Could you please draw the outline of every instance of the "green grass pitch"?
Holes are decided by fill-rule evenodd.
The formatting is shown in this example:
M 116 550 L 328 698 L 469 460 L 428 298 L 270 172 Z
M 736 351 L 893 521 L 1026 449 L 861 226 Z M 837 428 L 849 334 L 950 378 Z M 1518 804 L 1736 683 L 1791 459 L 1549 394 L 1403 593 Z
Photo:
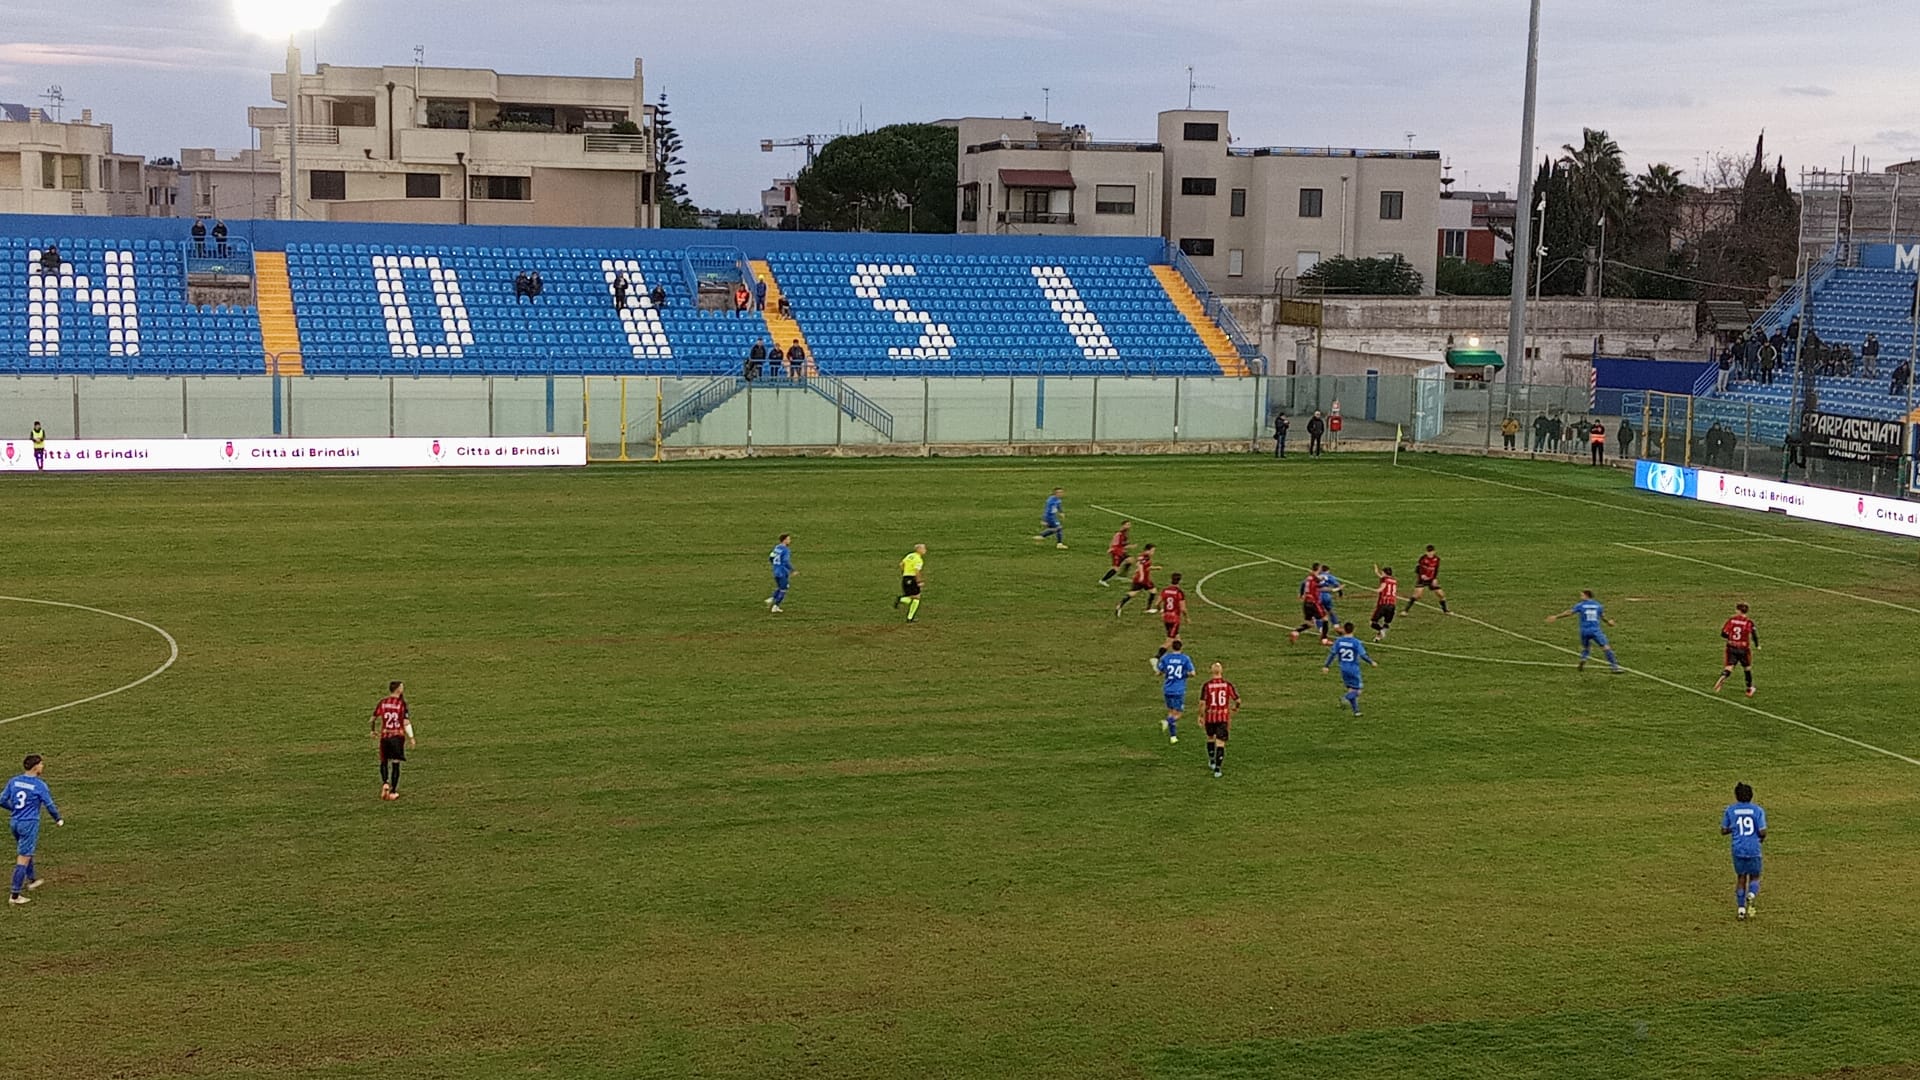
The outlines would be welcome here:
M 1200 459 L 713 463 L 536 473 L 18 478 L 8 485 L 5 595 L 88 605 L 148 620 L 179 640 L 179 663 L 136 690 L 0 727 L 7 762 L 40 751 L 69 825 L 42 830 L 43 889 L 5 917 L 9 1043 L 39 1074 L 69 1078 L 892 1077 L 1894 1078 L 1920 1076 L 1920 763 L 1916 710 L 1920 569 L 1908 543 L 1633 493 L 1623 473 L 1555 465 L 1355 456 L 1311 461 Z M 1189 652 L 1225 664 L 1245 698 L 1221 781 L 1209 776 L 1195 714 L 1177 747 L 1160 735 L 1155 618 L 1096 585 L 1116 516 L 1129 514 L 1194 596 Z M 99 613 L 0 601 L 0 719 L 113 689 L 167 659 L 155 632 Z M 1424 602 L 1398 622 L 1355 722 L 1313 644 L 1288 645 L 1298 562 L 1327 561 L 1353 585 L 1342 615 L 1364 617 L 1374 561 L 1393 564 L 1406 588 L 1425 543 L 1439 545 L 1455 619 Z M 1738 779 L 1754 784 L 1773 826 L 1757 919 L 1737 924 L 1719 813 Z M 407 680 L 419 736 L 398 803 L 382 804 L 366 718 L 389 677 Z M 1573 670 L 1571 623 L 1544 624 L 1585 586 L 1607 602 L 1625 675 Z M 1757 699 L 1702 696 L 1719 670 L 1719 624 L 1743 598 L 1761 627 Z M 931 546 L 920 624 L 890 609 L 900 557 L 917 541 Z M 797 575 L 783 616 L 766 612 L 766 553 L 780 531 L 794 532 Z M 1071 551 L 1033 543 L 1042 499 L 1065 486 Z

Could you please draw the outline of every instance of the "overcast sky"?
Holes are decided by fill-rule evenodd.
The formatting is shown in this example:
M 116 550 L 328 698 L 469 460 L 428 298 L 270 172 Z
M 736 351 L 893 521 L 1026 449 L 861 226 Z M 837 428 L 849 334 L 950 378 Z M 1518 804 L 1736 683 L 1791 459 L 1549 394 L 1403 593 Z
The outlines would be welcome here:
M 1241 145 L 1341 145 L 1440 149 L 1465 188 L 1511 188 L 1516 179 L 1526 0 L 1359 0 L 1309 5 L 1282 0 L 965 0 L 743 0 L 706 4 L 649 0 L 342 0 L 306 59 L 348 65 L 408 64 L 420 43 L 429 65 L 489 67 L 514 72 L 622 76 L 642 56 L 651 98 L 666 90 L 685 141 L 693 198 L 715 208 L 756 206 L 759 188 L 802 162 L 799 150 L 761 154 L 757 141 L 950 116 L 1041 114 L 1051 86 L 1051 118 L 1087 125 L 1098 138 L 1151 138 L 1156 111 L 1185 104 L 1188 64 L 1197 70 L 1196 105 L 1231 110 L 1231 132 Z M 1855 150 L 1877 166 L 1920 157 L 1920 0 L 1546 0 L 1539 139 L 1542 152 L 1577 140 L 1581 126 L 1605 127 L 1622 145 L 1633 168 L 1662 159 L 1696 177 L 1699 161 L 1715 151 L 1746 152 L 1761 128 L 1796 178 L 1802 165 L 1836 166 Z M 117 148 L 157 156 L 188 146 L 246 147 L 245 106 L 267 103 L 268 71 L 284 66 L 282 49 L 235 30 L 228 0 L 12 0 L 0 49 L 0 99 L 35 105 L 50 83 L 63 86 L 71 119 L 84 106 L 115 127 Z

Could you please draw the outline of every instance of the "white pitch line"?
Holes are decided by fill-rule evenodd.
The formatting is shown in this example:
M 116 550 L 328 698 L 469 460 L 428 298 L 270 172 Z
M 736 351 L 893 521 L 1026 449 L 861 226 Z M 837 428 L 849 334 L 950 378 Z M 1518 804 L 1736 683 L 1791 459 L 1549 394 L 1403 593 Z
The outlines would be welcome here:
M 1693 563 L 1711 568 L 1865 603 L 1874 604 L 1920 615 L 1920 609 L 1910 606 L 1878 598 L 1860 595 L 1792 580 L 1777 576 L 1682 555 L 1626 542 L 1612 542 L 1617 546 L 1644 554 Z
M 1277 560 L 1263 559 L 1217 570 L 1203 577 L 1195 586 L 1196 596 L 1209 605 L 1245 620 L 1282 630 L 1292 631 L 1293 627 L 1244 612 L 1216 601 L 1204 592 L 1205 585 L 1214 578 L 1230 572 L 1264 565 L 1285 565 Z M 1450 653 L 1387 642 L 1371 642 L 1372 647 L 1462 661 L 1527 666 L 1563 668 L 1563 663 L 1505 658 L 1492 658 Z
M 1602 508 L 1673 520 L 1739 533 L 1749 537 L 1786 542 L 1841 555 L 1911 567 L 1913 561 L 1860 552 L 1762 532 L 1701 518 L 1695 518 L 1649 508 L 1606 502 L 1469 474 L 1409 465 L 1396 466 L 1454 479 L 1464 480 L 1552 497 Z
M 24 603 L 83 611 L 107 616 L 138 625 L 154 632 L 168 643 L 170 656 L 155 669 L 138 679 L 117 688 L 74 701 L 2 719 L 0 725 L 8 724 L 84 705 L 134 689 L 166 672 L 179 658 L 178 642 L 164 629 L 152 623 L 131 616 L 84 605 L 55 601 L 12 596 L 0 596 L 0 601 Z
M 1737 538 L 1729 537 L 1720 537 L 1704 539 L 1682 539 L 1648 540 L 1648 544 L 1663 546 L 1678 544 L 1716 544 L 1714 545 L 1741 543 L 1794 543 L 1790 538 L 1766 536 Z
M 1732 707 L 1919 767 L 1918 759 L 1804 722 L 1756 707 L 1739 698 L 1727 698 L 1641 670 L 1623 666 L 1622 671 L 1664 686 Z M 1095 504 L 1093 509 L 1159 528 L 1225 549 L 1253 556 L 1261 561 L 1301 569 L 1307 568 L 1268 555 Z M 1519 640 L 1577 657 L 1578 651 L 1554 643 L 1531 637 L 1480 619 L 1454 611 L 1453 616 Z M 1458 474 L 1437 473 L 1454 477 Z

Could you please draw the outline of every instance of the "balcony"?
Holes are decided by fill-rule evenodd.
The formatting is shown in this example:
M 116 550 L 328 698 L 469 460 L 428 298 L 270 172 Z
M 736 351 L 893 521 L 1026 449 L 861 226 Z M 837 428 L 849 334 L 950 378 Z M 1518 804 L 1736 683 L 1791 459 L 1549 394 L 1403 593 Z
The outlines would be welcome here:
M 398 131 L 398 158 L 405 163 L 453 165 L 462 154 L 470 164 L 596 169 L 622 171 L 651 171 L 654 161 L 650 135 L 618 135 L 604 132 L 566 133 L 414 128 Z
M 599 132 L 584 133 L 584 151 L 589 154 L 611 153 L 616 154 L 651 154 L 648 136 L 644 134 L 619 134 Z
M 1063 213 L 1029 210 L 999 211 L 998 218 L 999 224 L 1054 225 L 1074 225 L 1076 215 L 1072 212 Z

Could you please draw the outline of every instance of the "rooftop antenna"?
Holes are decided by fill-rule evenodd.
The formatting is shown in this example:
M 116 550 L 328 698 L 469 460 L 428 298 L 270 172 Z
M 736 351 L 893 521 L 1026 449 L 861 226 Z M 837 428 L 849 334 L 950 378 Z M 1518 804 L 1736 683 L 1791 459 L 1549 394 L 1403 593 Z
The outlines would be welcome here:
M 1200 84 L 1196 82 L 1195 68 L 1191 65 L 1186 68 L 1187 74 L 1187 109 L 1192 110 L 1195 91 L 1217 89 L 1212 84 Z
M 1050 87 L 1043 87 L 1043 120 L 1050 121 Z
M 1415 132 L 1408 131 L 1403 134 L 1407 142 L 1410 152 L 1413 148 L 1417 137 Z
M 44 101 L 48 102 L 48 109 L 55 123 L 61 122 L 61 115 L 65 100 L 62 87 L 58 84 L 53 84 L 44 92 L 39 95 Z
M 414 65 L 416 69 L 422 67 L 424 63 L 424 44 L 415 44 L 413 48 Z

